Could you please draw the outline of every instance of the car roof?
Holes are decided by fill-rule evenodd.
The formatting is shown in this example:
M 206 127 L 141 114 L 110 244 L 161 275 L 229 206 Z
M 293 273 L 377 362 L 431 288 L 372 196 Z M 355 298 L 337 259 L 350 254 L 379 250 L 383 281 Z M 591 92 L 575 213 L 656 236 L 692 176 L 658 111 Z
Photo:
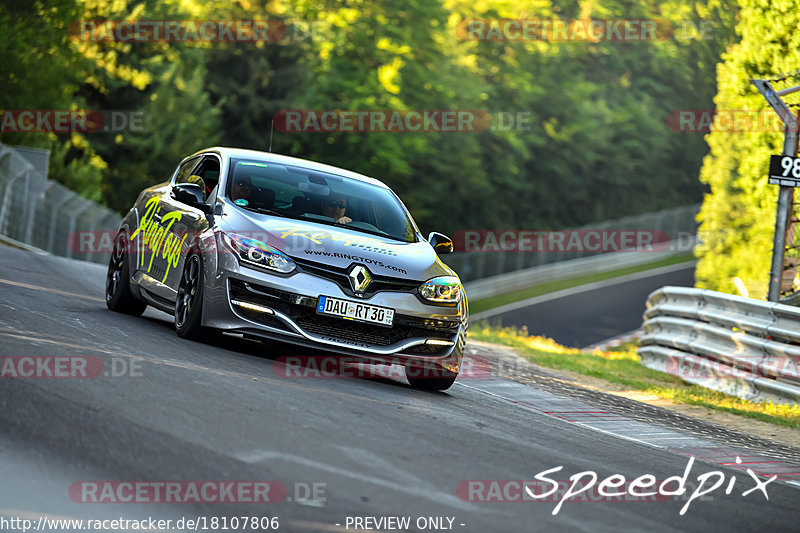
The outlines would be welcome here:
M 192 157 L 210 152 L 216 152 L 229 159 L 233 158 L 252 159 L 267 162 L 297 166 L 313 170 L 330 173 L 383 187 L 384 188 L 390 188 L 380 180 L 351 171 L 337 167 L 303 159 L 269 152 L 237 148 L 223 147 L 211 147 L 199 151 L 188 157 Z

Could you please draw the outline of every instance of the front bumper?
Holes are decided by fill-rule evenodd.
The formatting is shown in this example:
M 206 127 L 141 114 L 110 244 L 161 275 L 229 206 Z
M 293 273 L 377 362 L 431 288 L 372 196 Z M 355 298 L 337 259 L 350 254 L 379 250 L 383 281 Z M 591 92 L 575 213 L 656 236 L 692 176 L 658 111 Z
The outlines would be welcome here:
M 332 272 L 327 272 L 319 265 L 299 265 L 297 272 L 289 276 L 274 275 L 243 266 L 230 254 L 219 254 L 217 265 L 207 265 L 203 324 L 221 330 L 283 341 L 346 355 L 355 355 L 378 362 L 433 361 L 453 371 L 460 369 L 466 338 L 467 318 L 465 306 L 445 307 L 426 305 L 408 287 L 396 286 L 397 290 L 382 290 L 362 298 L 353 297 Z M 317 298 L 322 295 L 395 309 L 395 318 L 391 327 L 359 322 L 318 314 L 316 310 Z

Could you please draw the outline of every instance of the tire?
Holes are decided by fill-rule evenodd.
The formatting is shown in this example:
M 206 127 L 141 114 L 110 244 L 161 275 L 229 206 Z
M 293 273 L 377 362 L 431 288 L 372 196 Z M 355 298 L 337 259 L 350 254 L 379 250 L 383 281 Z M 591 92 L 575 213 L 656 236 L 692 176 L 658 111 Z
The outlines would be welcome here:
M 127 233 L 121 231 L 115 239 L 107 273 L 105 294 L 107 307 L 113 311 L 135 316 L 141 315 L 147 307 L 146 303 L 136 298 L 132 293 L 130 283 L 130 269 L 127 255 L 130 250 Z
M 190 253 L 185 261 L 177 296 L 174 316 L 176 333 L 182 338 L 197 340 L 204 340 L 206 336 L 206 330 L 201 324 L 204 286 L 203 263 L 198 253 Z
M 448 370 L 435 363 L 419 362 L 410 362 L 406 364 L 406 377 L 410 384 L 413 388 L 422 390 L 441 391 L 445 390 L 452 386 L 459 374 Z

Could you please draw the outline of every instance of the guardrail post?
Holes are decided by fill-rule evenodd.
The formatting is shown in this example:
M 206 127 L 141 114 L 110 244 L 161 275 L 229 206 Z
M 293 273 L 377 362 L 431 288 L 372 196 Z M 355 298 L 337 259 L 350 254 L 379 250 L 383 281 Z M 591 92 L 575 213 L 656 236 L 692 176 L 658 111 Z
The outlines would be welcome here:
M 68 240 L 72 236 L 75 230 L 76 220 L 79 215 L 93 205 L 89 200 L 85 200 L 83 205 L 77 209 L 71 214 L 69 224 L 69 230 L 67 234 Z M 66 251 L 66 258 L 72 258 L 72 250 L 70 246 L 67 246 Z
M 35 217 L 38 206 L 44 199 L 44 191 L 47 177 L 34 170 L 34 173 L 28 172 L 29 176 L 26 182 L 26 193 L 29 202 L 27 219 L 23 242 L 33 245 L 33 234 L 36 221 Z
M 12 200 L 12 187 L 15 182 L 26 174 L 26 169 L 23 169 L 15 176 L 8 181 L 6 185 L 2 205 L 0 205 L 0 233 L 4 233 L 5 220 L 8 207 Z
M 780 298 L 781 279 L 783 272 L 786 235 L 792 208 L 794 187 L 780 185 L 776 214 L 776 218 L 768 294 L 768 301 L 778 302 Z M 785 135 L 783 151 L 783 155 L 796 157 L 798 148 L 798 119 L 780 97 L 800 90 L 800 86 L 794 87 L 776 92 L 768 80 L 753 79 L 752 82 L 779 116 L 785 125 Z
M 64 195 L 54 206 L 51 217 L 48 238 L 47 251 L 53 253 L 55 243 L 54 243 L 57 219 L 59 211 L 63 205 L 70 201 L 72 197 L 68 195 Z M 54 181 L 49 183 L 48 188 L 54 185 Z
M 782 280 L 786 242 L 786 236 L 792 209 L 794 188 L 780 185 L 777 204 L 775 230 L 773 240 L 773 248 L 768 295 L 768 301 L 778 302 L 780 298 L 781 280 Z M 786 122 L 783 155 L 796 157 L 798 149 L 798 131 L 797 118 L 792 115 L 793 121 Z
M 94 217 L 89 225 L 90 226 L 90 230 L 94 235 L 98 230 L 98 226 L 102 232 L 106 226 L 99 223 L 108 218 L 114 217 L 115 221 L 118 217 L 116 213 L 104 208 L 99 211 L 98 216 Z M 90 258 L 90 252 L 86 252 L 86 260 L 101 263 L 102 262 L 102 257 L 96 249 Z M 103 239 L 97 235 L 95 235 L 95 243 L 100 243 Z M 113 236 L 111 236 L 111 240 L 113 241 Z
M 32 241 L 33 228 L 36 202 L 39 195 L 34 195 L 32 184 L 32 180 L 36 178 L 29 175 L 25 184 L 25 194 L 27 201 L 28 208 L 27 211 L 27 218 L 23 235 L 22 242 L 30 244 Z

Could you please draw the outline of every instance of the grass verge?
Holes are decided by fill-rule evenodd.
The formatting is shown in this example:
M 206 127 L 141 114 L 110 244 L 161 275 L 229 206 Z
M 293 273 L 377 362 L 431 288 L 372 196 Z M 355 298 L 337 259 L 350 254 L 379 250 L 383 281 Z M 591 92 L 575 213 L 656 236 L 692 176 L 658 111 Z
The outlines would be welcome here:
M 665 266 L 691 261 L 696 258 L 690 253 L 673 256 L 646 264 L 600 273 L 586 275 L 569 279 L 547 282 L 522 290 L 473 301 L 469 303 L 470 313 L 474 314 L 503 305 L 523 300 L 545 294 L 585 284 L 649 270 Z
M 752 402 L 684 382 L 678 378 L 643 366 L 637 353 L 635 343 L 628 343 L 611 351 L 603 352 L 596 350 L 591 353 L 561 346 L 551 339 L 533 336 L 510 328 L 497 328 L 479 324 L 470 327 L 469 337 L 473 339 L 512 347 L 523 357 L 540 366 L 559 370 L 565 370 L 604 380 L 611 383 L 677 403 L 701 406 L 712 410 L 721 411 L 795 429 L 800 429 L 800 405 Z

